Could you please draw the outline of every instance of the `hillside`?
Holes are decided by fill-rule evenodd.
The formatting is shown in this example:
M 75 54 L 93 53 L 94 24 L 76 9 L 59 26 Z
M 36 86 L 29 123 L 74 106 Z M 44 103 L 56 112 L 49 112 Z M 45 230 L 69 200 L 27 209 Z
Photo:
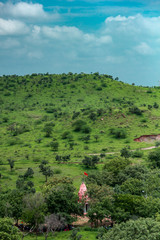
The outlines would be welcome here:
M 142 135 L 159 134 L 160 132 L 159 120 L 160 112 L 160 100 L 159 96 L 160 92 L 159 88 L 152 88 L 129 85 L 114 79 L 108 75 L 99 75 L 99 73 L 87 74 L 83 73 L 79 74 L 46 74 L 35 74 L 23 76 L 4 76 L 0 77 L 0 101 L 1 105 L 0 110 L 0 145 L 1 149 L 0 156 L 0 173 L 2 174 L 1 183 L 2 188 L 14 188 L 17 177 L 25 172 L 28 167 L 32 167 L 35 173 L 33 181 L 38 191 L 44 180 L 44 176 L 39 173 L 38 166 L 42 160 L 48 160 L 55 171 L 55 174 L 69 176 L 73 177 L 78 189 L 84 169 L 80 164 L 85 155 L 97 153 L 118 152 L 125 146 L 135 149 L 155 145 L 155 142 L 135 142 L 134 139 Z M 55 162 L 55 158 L 57 154 L 63 156 L 70 155 L 70 164 L 60 165 Z M 15 163 L 15 171 L 10 172 L 8 159 L 13 159 Z

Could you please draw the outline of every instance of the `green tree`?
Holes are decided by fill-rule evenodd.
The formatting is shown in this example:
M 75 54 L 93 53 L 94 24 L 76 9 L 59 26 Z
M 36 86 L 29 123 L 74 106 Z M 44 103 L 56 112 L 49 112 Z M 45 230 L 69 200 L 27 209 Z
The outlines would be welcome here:
M 85 156 L 83 160 L 82 159 L 82 164 L 86 166 L 88 168 L 95 168 L 97 163 L 98 163 L 100 159 L 99 158 L 98 156 L 90 156 L 92 157 Z
M 56 141 L 52 141 L 50 144 L 52 151 L 58 151 L 59 145 L 60 144 Z
M 72 222 L 73 218 L 72 219 L 71 214 L 80 214 L 81 212 L 81 204 L 78 203 L 78 197 L 76 193 L 75 195 L 75 189 L 73 186 L 73 184 L 67 183 L 64 184 L 60 182 L 58 184 L 58 181 L 56 185 L 52 185 L 52 187 L 51 189 L 46 196 L 46 201 L 48 209 L 48 212 L 51 214 L 55 213 L 56 214 L 60 214 L 65 217 L 67 222 Z
M 21 234 L 18 228 L 13 225 L 13 223 L 12 219 L 8 218 L 0 218 L 0 239 L 3 240 L 20 240 L 21 238 Z
M 97 142 L 99 138 L 99 135 L 94 135 L 94 137 L 96 141 Z
M 160 222 L 157 221 L 151 218 L 141 218 L 135 221 L 133 220 L 130 220 L 125 223 L 117 224 L 100 239 L 105 240 L 147 240 L 154 240 L 152 239 L 159 240 L 160 238 L 159 230 L 160 228 Z
M 23 200 L 24 202 L 24 206 L 23 213 L 22 217 L 25 222 L 30 224 L 36 228 L 37 230 L 39 225 L 40 224 L 44 222 L 44 218 L 46 210 L 46 207 L 45 200 L 42 194 L 40 193 L 36 193 L 34 194 L 30 194 L 25 196 Z
M 129 193 L 133 195 L 142 195 L 145 188 L 145 182 L 142 180 L 141 180 L 134 178 L 130 178 L 128 179 L 122 184 L 120 188 L 122 192 L 123 191 L 125 193 Z
M 120 158 L 115 157 L 114 159 L 111 159 L 108 161 L 107 162 L 104 166 L 103 169 L 106 169 L 107 171 L 112 173 L 114 178 L 114 182 L 117 183 L 119 183 L 119 174 L 124 171 L 125 168 L 131 164 L 129 163 L 131 163 L 129 159 L 122 158 L 118 157 Z
M 126 159 L 130 157 L 131 155 L 131 154 L 130 150 L 126 147 L 122 148 L 120 152 L 121 152 L 121 156 L 125 158 Z
M 34 173 L 33 169 L 32 168 L 28 168 L 24 175 L 24 178 L 32 178 Z
M 11 159 L 8 159 L 8 161 L 11 171 L 12 171 L 14 167 L 14 163 L 15 161 Z
M 110 131 L 110 135 L 111 135 L 115 138 L 119 139 L 123 139 L 127 137 L 127 134 L 126 129 L 122 128 L 111 128 Z
M 43 130 L 45 133 L 45 137 L 50 137 L 52 134 L 53 129 L 52 126 L 46 125 Z
M 160 168 L 160 149 L 158 149 L 154 150 L 154 151 L 149 153 L 148 158 L 150 162 L 153 167 L 157 167 Z
M 42 171 L 42 173 L 45 177 L 46 179 L 46 183 L 48 179 L 48 177 L 53 176 L 53 170 L 51 170 L 51 167 L 46 164 L 49 162 L 41 161 L 43 162 L 39 165 L 40 171 L 41 173 Z

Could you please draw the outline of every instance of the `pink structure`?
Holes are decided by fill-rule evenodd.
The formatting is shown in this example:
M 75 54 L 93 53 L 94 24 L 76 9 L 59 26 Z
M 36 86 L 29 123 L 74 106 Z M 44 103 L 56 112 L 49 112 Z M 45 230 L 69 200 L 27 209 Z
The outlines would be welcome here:
M 89 207 L 88 203 L 89 199 L 87 193 L 86 195 L 87 191 L 87 188 L 84 182 L 82 182 L 82 183 L 79 190 L 78 194 L 79 198 L 79 202 L 81 202 L 81 200 L 85 200 L 84 210 L 84 214 L 86 214 Z

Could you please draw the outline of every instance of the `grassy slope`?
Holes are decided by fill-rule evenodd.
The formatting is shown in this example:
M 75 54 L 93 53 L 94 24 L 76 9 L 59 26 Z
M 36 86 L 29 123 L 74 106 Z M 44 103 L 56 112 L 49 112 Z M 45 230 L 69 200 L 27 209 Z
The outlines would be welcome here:
M 44 75 L 17 77 L 19 76 L 8 76 L 0 78 L 0 101 L 1 105 L 0 126 L 0 145 L 1 149 L 0 156 L 0 171 L 3 177 L 0 181 L 2 187 L 7 188 L 14 188 L 18 175 L 23 174 L 28 167 L 32 167 L 35 173 L 33 180 L 37 190 L 40 190 L 41 186 L 44 182 L 44 177 L 39 172 L 38 166 L 41 160 L 47 159 L 54 169 L 61 169 L 60 177 L 65 175 L 73 177 L 76 188 L 78 189 L 83 174 L 84 168 L 78 164 L 72 164 L 58 165 L 55 161 L 55 156 L 57 152 L 52 151 L 49 145 L 54 137 L 59 143 L 59 147 L 58 154 L 62 155 L 71 154 L 71 162 L 81 162 L 83 156 L 89 153 L 99 153 L 104 152 L 118 151 L 128 144 L 133 149 L 154 145 L 151 143 L 138 143 L 133 141 L 134 138 L 145 134 L 156 134 L 160 133 L 159 121 L 160 109 L 153 108 L 148 111 L 148 105 L 153 105 L 156 101 L 160 106 L 160 100 L 159 96 L 160 92 L 160 88 L 154 88 L 150 90 L 149 88 L 133 86 L 116 81 L 106 75 L 100 76 L 97 74 L 84 74 L 74 75 L 70 74 L 64 75 Z M 73 131 L 72 123 L 78 119 L 83 119 L 92 130 L 89 144 L 79 139 L 86 134 Z M 13 123 L 25 124 L 30 131 L 12 137 L 8 127 Z M 116 128 L 123 127 L 127 132 L 127 138 L 123 139 L 115 139 L 109 133 L 109 129 L 113 127 Z M 73 150 L 70 150 L 68 140 L 62 138 L 62 133 L 67 130 L 70 131 L 76 144 Z M 45 134 L 43 130 L 45 124 L 52 121 L 56 124 L 53 128 L 52 137 L 48 138 L 44 137 Z M 143 110 L 142 117 L 129 113 L 129 109 L 132 105 L 133 104 Z M 91 110 L 96 113 L 101 107 L 105 112 L 94 121 L 89 118 Z M 15 160 L 15 169 L 11 174 L 7 160 L 10 158 Z M 74 121 L 72 118 L 74 111 L 81 113 Z M 98 142 L 95 141 L 94 134 L 99 136 Z M 40 138 L 42 138 L 41 144 L 35 141 Z M 57 118 L 54 111 L 58 112 Z M 86 109 L 82 113 L 82 109 Z
M 71 233 L 70 231 L 68 232 L 59 232 L 54 234 L 53 236 L 49 237 L 48 236 L 48 240 L 63 240 L 61 239 L 66 240 L 68 240 Z M 81 230 L 83 231 L 81 231 L 77 234 L 81 234 L 82 236 L 81 240 L 82 238 L 82 240 L 86 239 L 87 240 L 87 239 L 92 240 L 96 240 L 97 232 L 93 231 L 94 232 L 88 231 L 89 232 L 85 231 Z M 37 238 L 32 235 L 31 236 L 27 236 L 26 235 L 25 240 L 30 240 L 34 239 L 33 240 Z M 43 240 L 44 238 L 44 236 L 40 236 L 39 235 L 38 240 Z

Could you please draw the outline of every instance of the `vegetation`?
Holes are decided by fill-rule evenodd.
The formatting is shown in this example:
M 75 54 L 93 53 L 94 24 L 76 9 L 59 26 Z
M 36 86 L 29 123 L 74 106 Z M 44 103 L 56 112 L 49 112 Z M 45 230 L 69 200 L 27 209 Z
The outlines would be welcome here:
M 1 149 L 0 156 L 0 213 L 1 221 L 13 227 L 13 220 L 17 225 L 22 220 L 32 233 L 25 236 L 24 233 L 19 235 L 18 229 L 12 228 L 15 232 L 16 238 L 33 239 L 52 239 L 52 233 L 55 239 L 88 239 L 97 239 L 118 239 L 120 235 L 123 239 L 136 229 L 140 240 L 142 232 L 144 239 L 153 239 L 153 232 L 158 240 L 157 230 L 159 226 L 160 200 L 160 159 L 159 142 L 153 142 L 152 138 L 145 142 L 138 142 L 133 140 L 143 135 L 152 135 L 160 134 L 159 120 L 160 110 L 159 87 L 152 88 L 142 87 L 126 84 L 106 74 L 101 75 L 97 73 L 89 74 L 82 73 L 78 74 L 50 74 L 46 73 L 21 76 L 13 75 L 0 77 L 0 145 Z M 90 208 L 88 212 L 89 223 L 96 228 L 95 232 L 82 229 L 78 232 L 77 228 L 71 232 L 56 232 L 76 220 L 76 215 L 83 215 L 84 199 L 78 203 L 78 190 L 82 181 L 86 182 L 88 190 L 87 194 L 90 200 Z M 97 230 L 107 217 L 116 223 L 112 230 Z M 144 151 L 140 149 L 145 147 L 156 146 L 154 150 Z M 147 230 L 148 225 L 151 229 L 155 224 L 154 232 Z M 138 221 L 140 220 L 146 232 L 142 230 Z M 83 176 L 86 171 L 89 177 Z M 8 240 L 13 239 L 10 233 Z M 44 226 L 48 226 L 44 232 Z M 147 224 L 149 220 L 151 225 Z
M 157 239 L 158 240 L 160 237 L 159 232 L 160 226 L 160 222 L 158 222 L 150 218 L 143 219 L 141 218 L 135 221 L 133 220 L 128 221 L 128 222 L 117 225 L 111 230 L 106 234 L 104 235 L 102 239 L 105 240 L 122 240 L 120 239 L 127 240 L 131 239 L 134 240 L 138 240 L 142 239 L 147 240 Z

